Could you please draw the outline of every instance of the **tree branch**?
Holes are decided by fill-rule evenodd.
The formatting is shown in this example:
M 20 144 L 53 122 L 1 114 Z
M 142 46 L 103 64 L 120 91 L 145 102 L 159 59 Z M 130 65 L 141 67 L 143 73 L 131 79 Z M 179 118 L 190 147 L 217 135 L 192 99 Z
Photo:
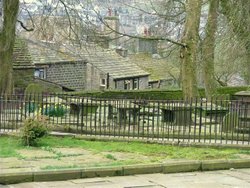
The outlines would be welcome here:
M 158 41 L 160 40 L 169 42 L 173 44 L 178 45 L 185 48 L 188 46 L 184 43 L 182 43 L 166 37 L 155 36 L 151 37 L 153 36 L 149 37 L 146 37 L 131 35 L 124 33 L 118 32 L 120 31 L 115 30 L 109 26 L 109 24 L 104 21 L 103 22 L 103 18 L 102 20 L 100 16 L 99 15 L 99 20 L 107 27 L 112 31 L 122 36 L 126 36 L 132 38 L 142 39 L 151 40 L 158 40 Z M 97 11 L 96 14 L 98 15 Z
M 29 32 L 34 31 L 34 28 L 27 28 L 22 21 L 18 20 L 17 21 L 19 24 L 20 22 L 21 27 L 27 31 Z

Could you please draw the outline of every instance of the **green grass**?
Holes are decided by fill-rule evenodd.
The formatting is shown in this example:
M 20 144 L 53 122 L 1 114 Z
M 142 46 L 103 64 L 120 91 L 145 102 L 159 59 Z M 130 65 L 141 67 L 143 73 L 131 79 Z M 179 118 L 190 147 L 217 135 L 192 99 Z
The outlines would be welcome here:
M 111 154 L 107 154 L 106 157 L 107 159 L 114 160 L 118 160 Z
M 19 140 L 13 137 L 1 136 L 0 137 L 0 157 L 20 157 L 20 156 L 17 152 L 17 150 L 22 148 L 21 144 Z
M 164 157 L 170 159 L 215 159 L 230 158 L 234 158 L 234 154 L 246 153 L 245 150 L 233 149 L 218 149 L 206 148 L 184 147 L 173 146 L 154 144 L 148 144 L 136 142 L 115 142 L 109 141 L 111 142 L 95 141 L 87 141 L 74 138 L 62 138 L 48 137 L 41 140 L 40 144 L 44 146 L 55 147 L 78 147 L 98 152 L 123 152 L 136 153 L 144 155 L 151 155 Z
M 59 147 L 80 148 L 93 151 L 96 153 L 105 152 L 110 153 L 105 157 L 114 160 L 114 155 L 113 157 L 112 152 L 119 152 L 132 153 L 139 154 L 147 156 L 154 156 L 156 162 L 159 159 L 191 159 L 195 160 L 214 159 L 230 159 L 234 158 L 238 154 L 250 155 L 250 152 L 246 150 L 234 149 L 220 148 L 216 149 L 210 148 L 183 147 L 155 144 L 150 144 L 135 142 L 116 142 L 108 141 L 110 142 L 100 141 L 90 141 L 82 140 L 70 137 L 54 137 L 50 136 L 42 139 L 38 142 L 38 148 L 49 151 L 49 150 L 53 151 L 53 148 Z M 27 148 L 20 145 L 17 138 L 11 137 L 6 137 L 2 136 L 0 139 L 0 157 L 19 157 L 17 151 L 18 149 Z M 58 157 L 62 157 L 61 155 Z
M 49 170 L 60 169 L 64 169 L 77 168 L 81 168 L 77 165 L 73 165 L 63 166 L 53 166 L 49 165 L 41 168 L 43 170 Z

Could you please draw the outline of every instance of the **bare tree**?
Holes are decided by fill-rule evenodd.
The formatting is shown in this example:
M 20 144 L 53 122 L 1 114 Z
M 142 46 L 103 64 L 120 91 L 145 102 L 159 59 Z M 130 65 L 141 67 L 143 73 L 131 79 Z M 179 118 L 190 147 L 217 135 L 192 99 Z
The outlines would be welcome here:
M 184 27 L 184 31 L 183 36 L 181 42 L 186 45 L 185 46 L 181 48 L 180 52 L 181 64 L 182 82 L 182 86 L 183 94 L 186 99 L 190 99 L 198 96 L 198 90 L 196 74 L 197 55 L 197 51 L 199 38 L 199 26 L 200 22 L 201 6 L 201 1 L 199 0 L 190 0 L 186 2 L 186 19 Z
M 242 43 L 244 43 L 246 51 L 246 54 L 248 61 L 246 65 L 247 71 L 246 79 L 248 84 L 250 84 L 250 23 L 250 5 L 249 1 L 245 0 L 221 0 L 222 13 L 226 16 L 228 20 L 228 24 L 233 28 L 234 33 Z
M 202 45 L 203 51 L 202 49 L 203 69 L 203 77 L 205 89 L 206 97 L 211 98 L 212 94 L 215 92 L 217 84 L 214 77 L 215 72 L 214 67 L 215 69 L 214 62 L 215 41 L 215 40 L 217 28 L 217 22 L 218 12 L 219 0 L 209 0 L 209 7 L 207 23 L 205 29 L 205 38 L 203 42 L 202 41 Z
M 231 27 L 227 25 L 227 21 L 223 15 L 220 15 L 218 25 L 218 29 L 216 37 L 215 46 L 214 60 L 215 70 L 215 78 L 221 86 L 226 86 L 231 79 L 236 76 L 243 78 L 244 78 L 244 76 L 247 72 L 246 65 L 247 59 L 245 46 L 244 42 L 240 41 L 233 31 Z
M 100 26 L 101 24 L 110 29 L 108 31 L 117 33 L 110 40 L 124 37 L 126 41 L 130 38 L 162 41 L 166 42 L 165 48 L 174 45 L 181 49 L 177 60 L 181 62 L 181 84 L 185 98 L 190 98 L 198 96 L 197 71 L 197 54 L 199 39 L 199 30 L 202 2 L 201 0 L 159 0 L 161 1 L 152 0 L 139 4 L 128 3 L 125 1 L 122 5 L 132 8 L 140 12 L 140 14 L 146 14 L 154 17 L 152 25 L 152 35 L 148 36 L 143 36 L 136 34 L 126 33 L 125 30 L 118 30 L 112 26 L 111 22 L 107 21 L 99 11 L 94 4 L 107 5 L 107 12 L 114 1 L 104 1 L 100 2 L 92 0 L 85 1 L 79 0 L 74 1 L 60 0 L 54 0 L 50 6 L 46 1 L 39 1 L 45 6 L 39 17 L 30 14 L 32 24 L 27 26 L 17 19 L 18 8 L 19 0 L 13 0 L 9 1 L 5 0 L 4 8 L 11 5 L 17 7 L 17 9 L 12 8 L 11 13 L 4 9 L 4 24 L 7 24 L 1 32 L 1 45 L 6 47 L 1 49 L 1 71 L 1 78 L 0 83 L 1 93 L 10 93 L 12 86 L 11 71 L 12 73 L 11 56 L 15 33 L 15 25 L 17 20 L 25 30 L 34 30 L 33 35 L 36 38 L 59 43 L 69 41 L 75 44 L 84 46 L 88 41 L 90 36 L 97 38 L 104 33 Z M 205 38 L 203 42 L 203 60 L 205 61 L 204 68 L 204 80 L 207 96 L 210 96 L 214 88 L 214 67 L 213 63 L 214 55 L 215 34 L 217 27 L 217 16 L 218 0 L 209 0 L 210 6 L 209 15 L 205 32 Z M 222 0 L 224 7 L 230 6 L 231 10 L 236 1 L 230 0 L 226 1 Z M 12 26 L 13 32 L 5 32 L 8 24 Z M 2 53 L 4 49 L 7 50 L 6 46 L 9 47 L 9 53 Z M 246 49 L 248 49 L 248 40 L 244 34 L 246 41 Z M 240 8 L 244 3 L 240 0 L 241 5 L 237 4 Z M 8 55 L 9 61 L 4 60 Z M 232 16 L 227 16 L 230 20 Z M 8 13 L 12 15 L 7 17 Z M 168 48 L 172 50 L 177 48 Z M 242 13 L 247 14 L 244 10 Z M 166 74 L 169 72 L 166 69 Z M 224 15 L 231 15 L 228 13 Z M 5 82 L 7 79 L 9 83 Z M 232 25 L 238 25 L 233 23 Z M 8 42 L 10 45 L 6 45 Z
M 13 90 L 12 69 L 12 65 L 13 51 L 15 40 L 15 32 L 18 13 L 19 7 L 19 0 L 3 0 L 3 26 L 1 31 L 0 32 L 0 85 L 0 94 L 3 95 L 11 94 Z

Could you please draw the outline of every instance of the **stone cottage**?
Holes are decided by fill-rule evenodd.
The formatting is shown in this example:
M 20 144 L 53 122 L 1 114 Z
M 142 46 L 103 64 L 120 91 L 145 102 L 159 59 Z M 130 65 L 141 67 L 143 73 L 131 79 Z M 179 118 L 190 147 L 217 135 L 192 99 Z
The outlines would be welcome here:
M 100 48 L 94 45 L 85 46 L 84 48 L 74 47 L 70 45 L 64 45 L 58 46 L 53 43 L 37 42 L 29 40 L 24 41 L 19 39 L 18 45 L 15 49 L 14 58 L 14 73 L 21 69 L 28 73 L 33 72 L 33 76 L 42 80 L 48 81 L 52 83 L 60 85 L 65 90 L 77 91 L 82 90 L 118 89 L 119 90 L 144 89 L 148 87 L 148 78 L 149 74 L 128 60 L 120 56 L 115 51 Z
M 165 60 L 167 59 L 163 58 L 154 58 L 154 56 L 150 54 L 146 53 L 141 53 L 137 54 L 129 55 L 130 60 L 134 62 L 138 66 L 142 69 L 150 73 L 149 80 L 149 88 L 161 88 L 178 87 L 180 74 L 179 67 L 178 67 L 172 63 Z

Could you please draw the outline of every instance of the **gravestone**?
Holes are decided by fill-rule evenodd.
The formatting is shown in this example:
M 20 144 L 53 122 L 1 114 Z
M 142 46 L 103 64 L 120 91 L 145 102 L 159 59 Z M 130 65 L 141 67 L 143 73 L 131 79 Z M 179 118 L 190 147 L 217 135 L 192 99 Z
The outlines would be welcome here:
M 250 91 L 242 91 L 235 93 L 234 97 L 237 101 L 238 105 L 237 104 L 239 111 L 239 122 L 238 131 L 244 133 L 250 133 Z

